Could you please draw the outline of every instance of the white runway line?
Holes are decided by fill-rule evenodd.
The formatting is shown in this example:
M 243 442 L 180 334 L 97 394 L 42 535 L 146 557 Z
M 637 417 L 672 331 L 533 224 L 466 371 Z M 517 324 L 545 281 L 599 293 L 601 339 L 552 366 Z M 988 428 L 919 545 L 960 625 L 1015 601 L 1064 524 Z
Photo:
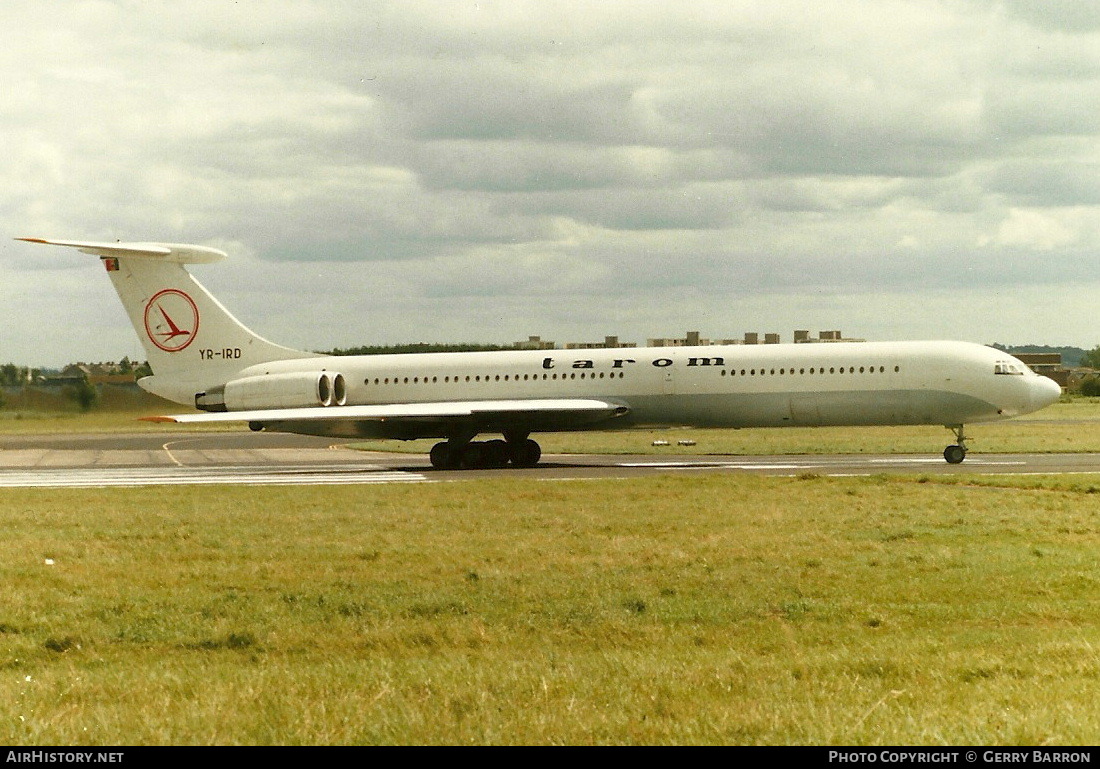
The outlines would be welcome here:
M 816 457 L 804 461 L 778 462 L 771 460 L 755 460 L 747 458 L 735 462 L 727 461 L 650 461 L 617 463 L 618 467 L 678 470 L 708 470 L 719 469 L 749 471 L 762 471 L 817 472 L 832 476 L 867 475 L 872 473 L 850 471 L 834 472 L 831 468 L 848 466 L 862 462 L 883 467 L 936 466 L 947 466 L 942 458 L 932 457 L 916 457 L 870 458 L 855 460 L 851 457 Z M 1025 467 L 1027 462 L 1015 460 L 998 460 L 971 458 L 965 461 L 968 467 L 978 466 L 989 467 Z
M 927 464 L 940 465 L 944 464 L 944 460 L 939 458 L 904 458 L 902 459 L 870 459 L 870 463 L 891 464 Z M 1005 465 L 1018 466 L 1027 464 L 1023 461 L 1012 461 L 988 460 L 977 458 L 969 458 L 964 461 L 967 466 L 974 465 L 990 466 Z
M 631 468 L 644 468 L 678 470 L 701 470 L 724 469 L 749 470 L 797 470 L 816 469 L 824 466 L 819 464 L 790 464 L 756 463 L 702 462 L 673 462 L 643 463 L 620 463 L 616 466 Z
M 388 470 L 377 466 L 331 469 L 321 469 L 315 466 L 268 468 L 241 467 L 193 468 L 167 467 L 147 468 L 111 468 L 47 469 L 12 471 L 0 471 L 0 488 L 74 488 L 233 484 L 244 485 L 342 485 L 417 482 L 427 482 L 423 474 Z

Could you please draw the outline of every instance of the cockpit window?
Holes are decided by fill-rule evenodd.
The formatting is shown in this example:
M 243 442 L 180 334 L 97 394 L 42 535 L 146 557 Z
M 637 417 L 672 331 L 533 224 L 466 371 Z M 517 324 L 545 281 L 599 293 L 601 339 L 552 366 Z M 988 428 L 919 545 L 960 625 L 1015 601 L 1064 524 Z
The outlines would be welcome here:
M 996 361 L 994 373 L 998 375 L 1024 375 L 1025 371 L 1023 365 L 1015 362 L 1007 361 Z

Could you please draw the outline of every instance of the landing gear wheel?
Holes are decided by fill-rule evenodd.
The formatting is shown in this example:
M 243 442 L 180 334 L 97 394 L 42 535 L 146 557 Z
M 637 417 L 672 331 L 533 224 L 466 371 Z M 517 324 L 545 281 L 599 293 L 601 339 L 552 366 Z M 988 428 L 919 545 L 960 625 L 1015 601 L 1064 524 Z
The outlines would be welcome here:
M 946 461 L 951 464 L 959 464 L 965 459 L 966 451 L 964 447 L 957 445 L 951 445 L 945 448 L 943 455 Z
M 957 425 L 947 425 L 948 429 L 952 430 L 957 440 L 957 444 L 951 445 L 945 448 L 943 455 L 946 461 L 950 464 L 958 464 L 964 461 L 967 451 L 964 425 L 959 424 Z
M 430 459 L 432 467 L 438 470 L 447 470 L 458 469 L 458 452 L 454 451 L 450 445 L 446 442 L 441 442 L 434 445 L 430 452 Z
M 486 461 L 487 457 L 485 449 L 485 444 L 481 442 L 470 442 L 464 446 L 461 450 L 459 462 L 459 467 L 464 470 L 473 469 L 478 469 L 486 467 Z
M 495 439 L 486 442 L 483 449 L 484 455 L 484 467 L 497 469 L 506 467 L 509 461 L 509 452 L 507 444 L 504 440 Z
M 541 448 L 537 442 L 531 439 L 527 439 L 520 442 L 509 444 L 511 455 L 511 461 L 515 467 L 533 467 L 537 465 L 541 457 Z

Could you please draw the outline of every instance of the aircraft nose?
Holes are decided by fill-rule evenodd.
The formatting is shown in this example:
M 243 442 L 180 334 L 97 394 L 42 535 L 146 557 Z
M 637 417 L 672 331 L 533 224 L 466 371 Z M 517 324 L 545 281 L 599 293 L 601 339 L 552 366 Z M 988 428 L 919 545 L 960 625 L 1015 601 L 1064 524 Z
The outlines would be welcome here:
M 1058 383 L 1046 376 L 1039 375 L 1032 378 L 1030 385 L 1030 405 L 1033 412 L 1057 402 L 1063 393 L 1061 387 Z

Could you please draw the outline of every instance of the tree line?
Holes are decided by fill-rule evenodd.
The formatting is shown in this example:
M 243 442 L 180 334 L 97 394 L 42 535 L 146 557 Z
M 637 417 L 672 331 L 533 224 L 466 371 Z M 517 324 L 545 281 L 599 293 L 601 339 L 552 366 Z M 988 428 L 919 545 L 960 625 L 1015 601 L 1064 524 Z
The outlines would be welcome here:
M 456 343 L 452 344 L 419 342 L 396 345 L 375 345 L 346 348 L 338 348 L 322 353 L 340 356 L 392 354 L 407 354 L 445 352 L 479 352 L 513 350 L 518 349 L 513 345 L 480 344 L 470 343 Z
M 41 370 L 27 367 L 19 366 L 13 363 L 8 363 L 0 365 L 0 386 L 17 386 L 31 382 L 41 377 Z

